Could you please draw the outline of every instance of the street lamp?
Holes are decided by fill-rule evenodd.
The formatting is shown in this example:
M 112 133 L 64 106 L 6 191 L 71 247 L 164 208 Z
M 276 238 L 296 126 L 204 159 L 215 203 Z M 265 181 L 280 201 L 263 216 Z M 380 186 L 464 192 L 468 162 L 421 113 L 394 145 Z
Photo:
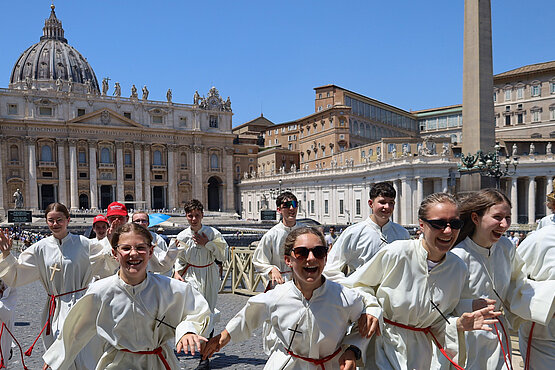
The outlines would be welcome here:
M 466 156 L 462 155 L 461 158 L 462 165 L 458 164 L 458 170 L 461 174 L 468 173 L 480 173 L 481 175 L 491 177 L 495 179 L 495 185 L 498 190 L 500 187 L 500 178 L 506 176 L 510 176 L 515 174 L 518 163 L 518 158 L 507 156 L 505 160 L 501 162 L 499 153 L 501 148 L 498 141 L 494 147 L 495 152 L 489 152 L 485 154 L 480 150 L 474 155 L 469 154 Z

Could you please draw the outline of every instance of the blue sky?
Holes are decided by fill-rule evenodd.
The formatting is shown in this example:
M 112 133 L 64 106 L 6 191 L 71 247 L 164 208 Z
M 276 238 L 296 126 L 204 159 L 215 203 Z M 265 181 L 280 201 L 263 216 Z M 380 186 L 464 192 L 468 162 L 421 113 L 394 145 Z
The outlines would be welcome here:
M 62 20 L 67 41 L 87 58 L 100 82 L 103 77 L 111 78 L 110 95 L 115 81 L 120 81 L 123 96 L 129 96 L 132 83 L 139 88 L 147 84 L 152 99 L 164 100 L 167 88 L 172 88 L 174 102 L 191 103 L 195 89 L 203 96 L 214 85 L 224 98 L 231 97 L 235 126 L 257 117 L 261 113 L 276 124 L 314 113 L 314 87 L 332 83 L 407 110 L 417 110 L 462 103 L 463 0 L 381 1 L 373 0 L 344 2 L 323 0 L 241 1 L 145 1 L 99 0 L 95 1 L 55 0 L 57 17 Z M 554 0 L 492 0 L 492 17 L 494 73 L 500 73 L 520 66 L 554 60 L 555 33 L 553 29 Z M 7 87 L 11 70 L 20 53 L 41 38 L 44 21 L 49 15 L 50 0 L 3 1 L 0 19 L 0 87 Z

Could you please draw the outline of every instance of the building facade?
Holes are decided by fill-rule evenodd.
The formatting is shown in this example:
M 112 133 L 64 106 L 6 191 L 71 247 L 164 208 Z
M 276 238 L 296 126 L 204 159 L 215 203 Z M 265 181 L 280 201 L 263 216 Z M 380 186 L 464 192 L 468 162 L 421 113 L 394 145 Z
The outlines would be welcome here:
M 81 54 L 67 43 L 61 21 L 56 16 L 53 5 L 50 16 L 46 21 L 40 41 L 26 49 L 15 63 L 8 88 L 0 88 L 0 212 L 15 207 L 13 195 L 19 188 L 24 198 L 24 209 L 41 210 L 55 200 L 73 209 L 105 209 L 111 201 L 120 201 L 135 209 L 180 209 L 185 201 L 194 198 L 201 200 L 209 211 L 235 211 L 234 182 L 232 116 L 230 99 L 224 100 L 213 86 L 203 98 L 195 91 L 192 105 L 172 102 L 172 92 L 168 89 L 166 101 L 155 101 L 148 98 L 148 89 L 144 85 L 141 98 L 134 84 L 129 98 L 121 96 L 121 86 L 116 81 L 113 94 L 108 96 L 109 80 L 104 78 L 100 87 L 92 68 Z

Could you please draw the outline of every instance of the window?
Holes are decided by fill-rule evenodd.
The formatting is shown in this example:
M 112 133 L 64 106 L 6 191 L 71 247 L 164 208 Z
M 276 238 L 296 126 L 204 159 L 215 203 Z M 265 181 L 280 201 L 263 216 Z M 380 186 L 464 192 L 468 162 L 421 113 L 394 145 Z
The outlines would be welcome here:
M 124 117 L 125 117 L 129 119 L 131 119 L 131 112 L 125 112 L 123 113 Z
M 396 152 L 396 145 L 394 144 L 388 144 L 388 153 L 392 153 L 395 149 Z
M 438 128 L 446 128 L 447 126 L 447 117 L 439 117 L 438 122 Z
M 39 107 L 39 115 L 42 116 L 51 116 L 53 115 L 53 111 L 52 107 Z
M 162 155 L 160 150 L 155 150 L 153 154 L 153 165 L 160 166 L 162 165 Z
M 326 199 L 324 201 L 324 214 L 329 214 L 329 201 L 330 200 Z
M 84 116 L 86 114 L 86 110 L 83 108 L 78 108 L 77 110 L 77 114 L 78 118 L 80 116 Z
M 163 175 L 156 175 L 154 176 L 155 180 L 163 180 Z
M 555 82 L 551 82 L 550 85 L 550 94 L 555 94 Z
M 331 104 L 326 104 L 328 105 L 325 107 L 330 108 L 333 106 Z
M 362 150 L 361 153 L 361 158 L 365 158 L 366 157 L 365 152 L 365 150 Z
M 219 162 L 217 154 L 212 154 L 210 157 L 210 168 L 213 170 L 217 170 L 219 167 Z
M 182 152 L 180 155 L 180 162 L 181 168 L 187 168 L 187 158 L 186 153 Z
M 344 213 L 344 201 L 345 200 L 341 199 L 339 201 L 339 214 L 343 215 Z
M 132 157 L 131 152 L 127 151 L 124 154 L 124 165 L 129 166 L 133 165 L 132 164 Z
M 506 115 L 505 118 L 505 124 L 506 126 L 511 125 L 511 117 L 510 115 Z
M 18 108 L 17 104 L 8 104 L 8 114 L 11 115 L 17 115 L 18 113 Z
M 505 110 L 506 112 L 510 112 L 511 108 L 510 104 L 509 106 L 508 104 L 506 107 L 505 105 Z
M 86 153 L 84 149 L 80 149 L 78 153 L 78 163 L 81 164 L 85 164 L 87 163 L 86 158 Z
M 311 199 L 310 202 L 310 213 L 313 214 L 315 213 L 315 203 L 314 199 Z
M 506 90 L 505 91 L 505 101 L 510 101 L 511 99 L 511 91 L 512 90 L 508 89 Z
M 319 99 L 322 99 L 322 93 L 319 93 L 318 96 Z
M 523 122 L 523 115 L 524 114 L 520 113 L 518 114 L 517 115 L 517 124 L 522 124 Z
M 517 99 L 523 99 L 524 97 L 524 87 L 518 87 L 517 90 Z
M 494 102 L 497 102 L 497 92 L 494 92 L 493 94 L 493 98 Z
M 218 128 L 218 116 L 214 115 L 211 115 L 209 118 L 209 127 L 214 128 Z
M 252 204 L 250 200 L 248 203 L 248 211 L 249 213 L 252 212 Z
M 550 109 L 550 120 L 555 120 L 555 107 L 554 107 Z
M 345 124 L 345 120 L 343 119 L 338 120 L 340 121 L 340 126 L 344 126 Z
M 152 118 L 152 123 L 155 124 L 163 124 L 163 116 L 161 115 L 153 115 Z
M 541 95 L 541 86 L 540 84 L 536 84 L 531 87 L 531 96 L 536 97 Z
M 532 122 L 540 122 L 541 120 L 541 111 L 539 110 L 534 110 L 536 111 L 532 111 Z
M 361 201 L 360 199 L 356 199 L 355 204 L 355 209 L 356 215 L 361 215 Z
M 125 176 L 125 180 L 131 180 L 133 179 L 133 175 L 130 173 L 126 173 Z
M 111 158 L 111 153 L 109 148 L 104 147 L 104 148 L 101 149 L 100 156 L 100 163 L 112 163 Z
M 50 146 L 48 145 L 43 145 L 41 148 L 41 156 L 40 160 L 44 162 L 53 162 L 52 154 L 52 150 Z
M 241 170 L 240 166 L 236 166 L 236 173 L 238 173 L 238 175 L 241 171 L 239 170 Z
M 18 146 L 14 144 L 10 146 L 10 161 L 16 162 L 19 161 L 19 153 Z
M 85 172 L 80 172 L 79 175 L 80 178 L 87 178 L 87 173 Z
M 322 111 L 323 109 L 323 107 L 321 106 L 318 107 L 318 112 Z

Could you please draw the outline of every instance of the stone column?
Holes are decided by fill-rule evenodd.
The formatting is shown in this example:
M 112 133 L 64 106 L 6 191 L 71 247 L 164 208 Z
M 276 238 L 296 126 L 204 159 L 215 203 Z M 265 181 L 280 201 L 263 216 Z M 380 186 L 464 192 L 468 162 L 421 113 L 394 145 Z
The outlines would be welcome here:
M 448 177 L 442 177 L 441 180 L 441 191 L 445 193 L 447 193 L 449 189 L 448 188 Z
M 38 201 L 36 165 L 36 138 L 29 137 L 26 141 L 28 148 L 28 166 L 26 186 L 27 188 L 27 201 L 23 203 L 25 207 L 31 210 L 39 210 Z
M 412 219 L 412 187 L 411 185 L 412 179 L 401 179 L 402 196 L 401 225 L 406 225 L 410 223 Z
M 96 156 L 97 150 L 96 146 L 98 141 L 94 140 L 88 140 L 89 148 L 89 181 L 90 197 L 90 201 L 91 209 L 98 209 L 99 207 L 98 199 L 99 189 L 97 181 L 97 158 Z
M 546 191 L 546 195 L 550 193 L 554 190 L 553 187 L 553 177 L 550 175 L 548 175 L 547 178 Z M 545 211 L 546 213 L 544 214 L 548 215 L 551 214 L 551 210 L 547 207 L 547 203 L 546 202 Z
M 150 156 L 150 144 L 146 144 L 143 146 L 144 162 L 144 189 L 145 209 L 148 210 L 152 208 L 151 195 L 151 185 L 150 181 L 151 179 Z
M 67 206 L 67 182 L 65 154 L 65 144 L 66 140 L 62 139 L 57 139 L 56 142 L 57 142 L 58 170 L 58 201 L 63 204 Z
M 177 173 L 175 163 L 175 157 L 176 145 L 168 145 L 167 148 L 167 164 L 168 186 L 168 192 L 167 190 L 168 201 L 167 203 L 170 210 L 177 208 L 177 204 L 176 200 L 177 196 Z
M 227 147 L 225 149 L 224 166 L 226 174 L 226 190 L 225 201 L 224 205 L 225 211 L 232 212 L 235 210 L 234 204 L 234 181 L 233 177 L 234 173 L 233 168 L 233 159 L 234 149 Z
M 518 177 L 511 177 L 511 181 L 510 198 L 512 206 L 511 210 L 512 218 L 515 224 L 518 223 L 518 185 L 517 187 L 518 181 Z
M 401 201 L 399 185 L 399 180 L 393 180 L 392 183 L 394 189 L 396 193 L 396 200 L 395 207 L 393 215 L 393 221 L 397 223 L 400 223 L 400 218 L 401 210 L 402 204 L 401 206 Z
M 432 178 L 433 188 L 433 192 L 436 193 L 441 191 L 441 180 L 436 178 L 434 178 L 433 180 Z
M 203 176 L 202 157 L 203 147 L 199 145 L 195 145 L 193 148 L 194 152 L 193 163 L 193 176 L 192 181 L 193 187 L 192 192 L 193 198 L 198 200 L 203 201 L 203 190 L 204 192 Z
M 143 201 L 143 195 L 142 188 L 143 184 L 142 169 L 142 145 L 135 142 L 134 147 L 134 157 L 135 179 L 135 201 Z M 136 206 L 137 209 L 141 209 L 146 208 L 144 203 L 137 203 Z
M 6 154 L 5 142 L 5 138 L 0 138 L 0 214 L 2 217 L 5 213 L 4 203 L 6 196 L 4 185 L 5 181 L 3 170 L 4 166 L 10 159 Z
M 416 183 L 417 189 L 416 205 L 415 209 L 418 209 L 423 199 L 424 195 L 423 183 L 423 179 L 424 178 L 420 177 L 416 179 L 417 185 Z M 414 217 L 416 217 L 416 215 L 411 215 Z M 415 223 L 417 222 L 412 222 Z
M 77 141 L 74 139 L 69 139 L 69 149 L 70 157 L 69 155 L 70 167 L 70 207 L 71 211 L 78 210 L 79 206 L 78 197 L 78 187 L 77 164 L 77 158 L 76 145 Z
M 536 186 L 535 177 L 531 176 L 527 179 L 529 180 L 528 189 L 528 224 L 532 224 L 535 223 L 535 207 L 536 193 L 536 189 L 535 184 Z
M 116 177 L 117 181 L 116 192 L 116 201 L 123 202 L 125 198 L 124 193 L 124 173 L 123 150 L 123 142 L 119 141 L 116 144 Z

